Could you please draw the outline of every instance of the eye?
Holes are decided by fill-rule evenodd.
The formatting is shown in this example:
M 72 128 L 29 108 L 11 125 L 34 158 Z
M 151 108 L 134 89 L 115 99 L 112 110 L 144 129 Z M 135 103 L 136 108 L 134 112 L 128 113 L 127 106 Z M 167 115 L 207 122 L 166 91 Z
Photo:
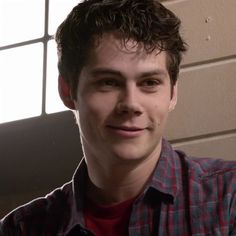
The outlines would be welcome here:
M 145 86 L 154 86 L 159 85 L 160 82 L 156 80 L 152 79 L 150 79 L 143 81 L 142 85 L 143 84 Z
M 117 86 L 117 81 L 113 79 L 104 79 L 100 81 L 101 85 L 108 86 Z
M 99 79 L 96 83 L 99 90 L 104 91 L 109 91 L 115 89 L 119 86 L 119 81 L 117 79 L 109 78 L 102 78 L 104 79 Z
M 140 87 L 146 91 L 155 92 L 158 88 L 158 87 L 161 83 L 162 82 L 158 79 L 145 79 L 140 82 Z

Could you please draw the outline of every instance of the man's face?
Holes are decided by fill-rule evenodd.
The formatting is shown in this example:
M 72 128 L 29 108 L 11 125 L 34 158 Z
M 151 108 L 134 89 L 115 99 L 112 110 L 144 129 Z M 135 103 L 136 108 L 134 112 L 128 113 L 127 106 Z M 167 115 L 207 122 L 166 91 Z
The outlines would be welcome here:
M 75 113 L 80 129 L 81 138 L 85 154 L 88 159 L 100 162 L 100 164 L 107 163 L 115 164 L 121 161 L 137 161 L 144 160 L 153 156 L 159 157 L 161 146 L 161 140 L 169 111 L 172 110 L 176 103 L 177 89 L 175 85 L 173 89 L 173 94 L 171 97 L 171 85 L 166 63 L 166 53 L 162 52 L 158 54 L 155 52 L 147 54 L 143 47 L 132 41 L 127 42 L 124 47 L 121 42 L 114 34 L 106 34 L 99 40 L 99 44 L 89 53 L 89 62 L 82 70 L 79 77 L 79 82 L 75 104 L 76 109 Z

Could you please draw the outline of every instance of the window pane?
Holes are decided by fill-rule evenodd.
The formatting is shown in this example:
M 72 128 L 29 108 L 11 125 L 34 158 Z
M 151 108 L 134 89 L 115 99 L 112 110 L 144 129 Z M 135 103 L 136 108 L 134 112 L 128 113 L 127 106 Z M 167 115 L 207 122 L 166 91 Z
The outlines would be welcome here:
M 75 6 L 81 1 L 79 0 L 50 0 L 49 3 L 49 33 L 50 35 L 54 35 L 57 28 L 60 24 L 66 17 L 72 9 Z
M 62 111 L 67 109 L 62 102 L 59 96 L 58 91 L 57 81 L 58 79 L 57 60 L 57 56 L 56 45 L 55 41 L 51 40 L 48 44 L 48 58 L 47 63 L 48 61 L 47 72 L 47 76 L 46 95 L 46 112 L 49 113 L 57 112 Z
M 43 69 L 42 65 L 43 53 L 43 46 L 40 42 L 29 46 L 20 47 L 8 50 L 0 51 L 0 119 L 0 123 L 36 116 L 41 115 L 42 105 L 42 73 Z
M 0 46 L 1 46 L 18 42 L 32 39 L 42 37 L 44 33 L 44 11 L 45 5 L 44 0 L 0 0 Z

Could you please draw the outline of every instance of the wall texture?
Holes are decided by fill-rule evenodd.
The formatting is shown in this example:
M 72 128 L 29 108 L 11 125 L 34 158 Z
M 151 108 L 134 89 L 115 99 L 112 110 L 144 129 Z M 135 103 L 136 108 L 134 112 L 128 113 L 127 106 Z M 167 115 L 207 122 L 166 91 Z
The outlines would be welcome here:
M 236 58 L 236 1 L 234 0 L 176 0 L 163 1 L 163 3 L 178 15 L 182 21 L 183 25 L 182 30 L 183 35 L 189 46 L 189 50 L 185 57 L 179 79 L 179 100 L 176 109 L 171 116 L 169 121 L 169 125 L 167 129 L 166 136 L 173 143 L 176 148 L 184 150 L 192 155 L 203 156 L 218 157 L 226 159 L 236 159 Z
M 179 100 L 175 111 L 171 114 L 166 132 L 166 138 L 172 142 L 175 147 L 196 156 L 205 156 L 236 160 L 236 37 L 236 0 L 170 0 L 162 2 L 179 16 L 183 23 L 182 33 L 189 45 L 189 50 L 184 59 L 179 80 Z M 82 156 L 79 135 L 72 113 L 67 111 L 61 113 L 24 120 L 0 125 L 0 218 L 15 207 L 31 200 L 36 197 L 42 196 L 71 179 L 72 174 Z

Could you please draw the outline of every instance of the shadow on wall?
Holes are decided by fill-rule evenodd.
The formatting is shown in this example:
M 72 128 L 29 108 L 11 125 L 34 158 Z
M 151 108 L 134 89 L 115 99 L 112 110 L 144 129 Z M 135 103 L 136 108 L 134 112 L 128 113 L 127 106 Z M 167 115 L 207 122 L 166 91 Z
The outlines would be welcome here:
M 57 187 L 59 187 L 72 178 L 73 173 L 82 157 L 82 153 L 79 134 L 79 130 L 75 122 L 73 115 L 71 111 L 67 111 L 50 115 L 3 124 L 0 125 L 0 157 L 1 161 L 0 172 L 2 177 L 0 179 L 0 218 L 18 205 L 26 203 L 36 197 L 43 196 Z

